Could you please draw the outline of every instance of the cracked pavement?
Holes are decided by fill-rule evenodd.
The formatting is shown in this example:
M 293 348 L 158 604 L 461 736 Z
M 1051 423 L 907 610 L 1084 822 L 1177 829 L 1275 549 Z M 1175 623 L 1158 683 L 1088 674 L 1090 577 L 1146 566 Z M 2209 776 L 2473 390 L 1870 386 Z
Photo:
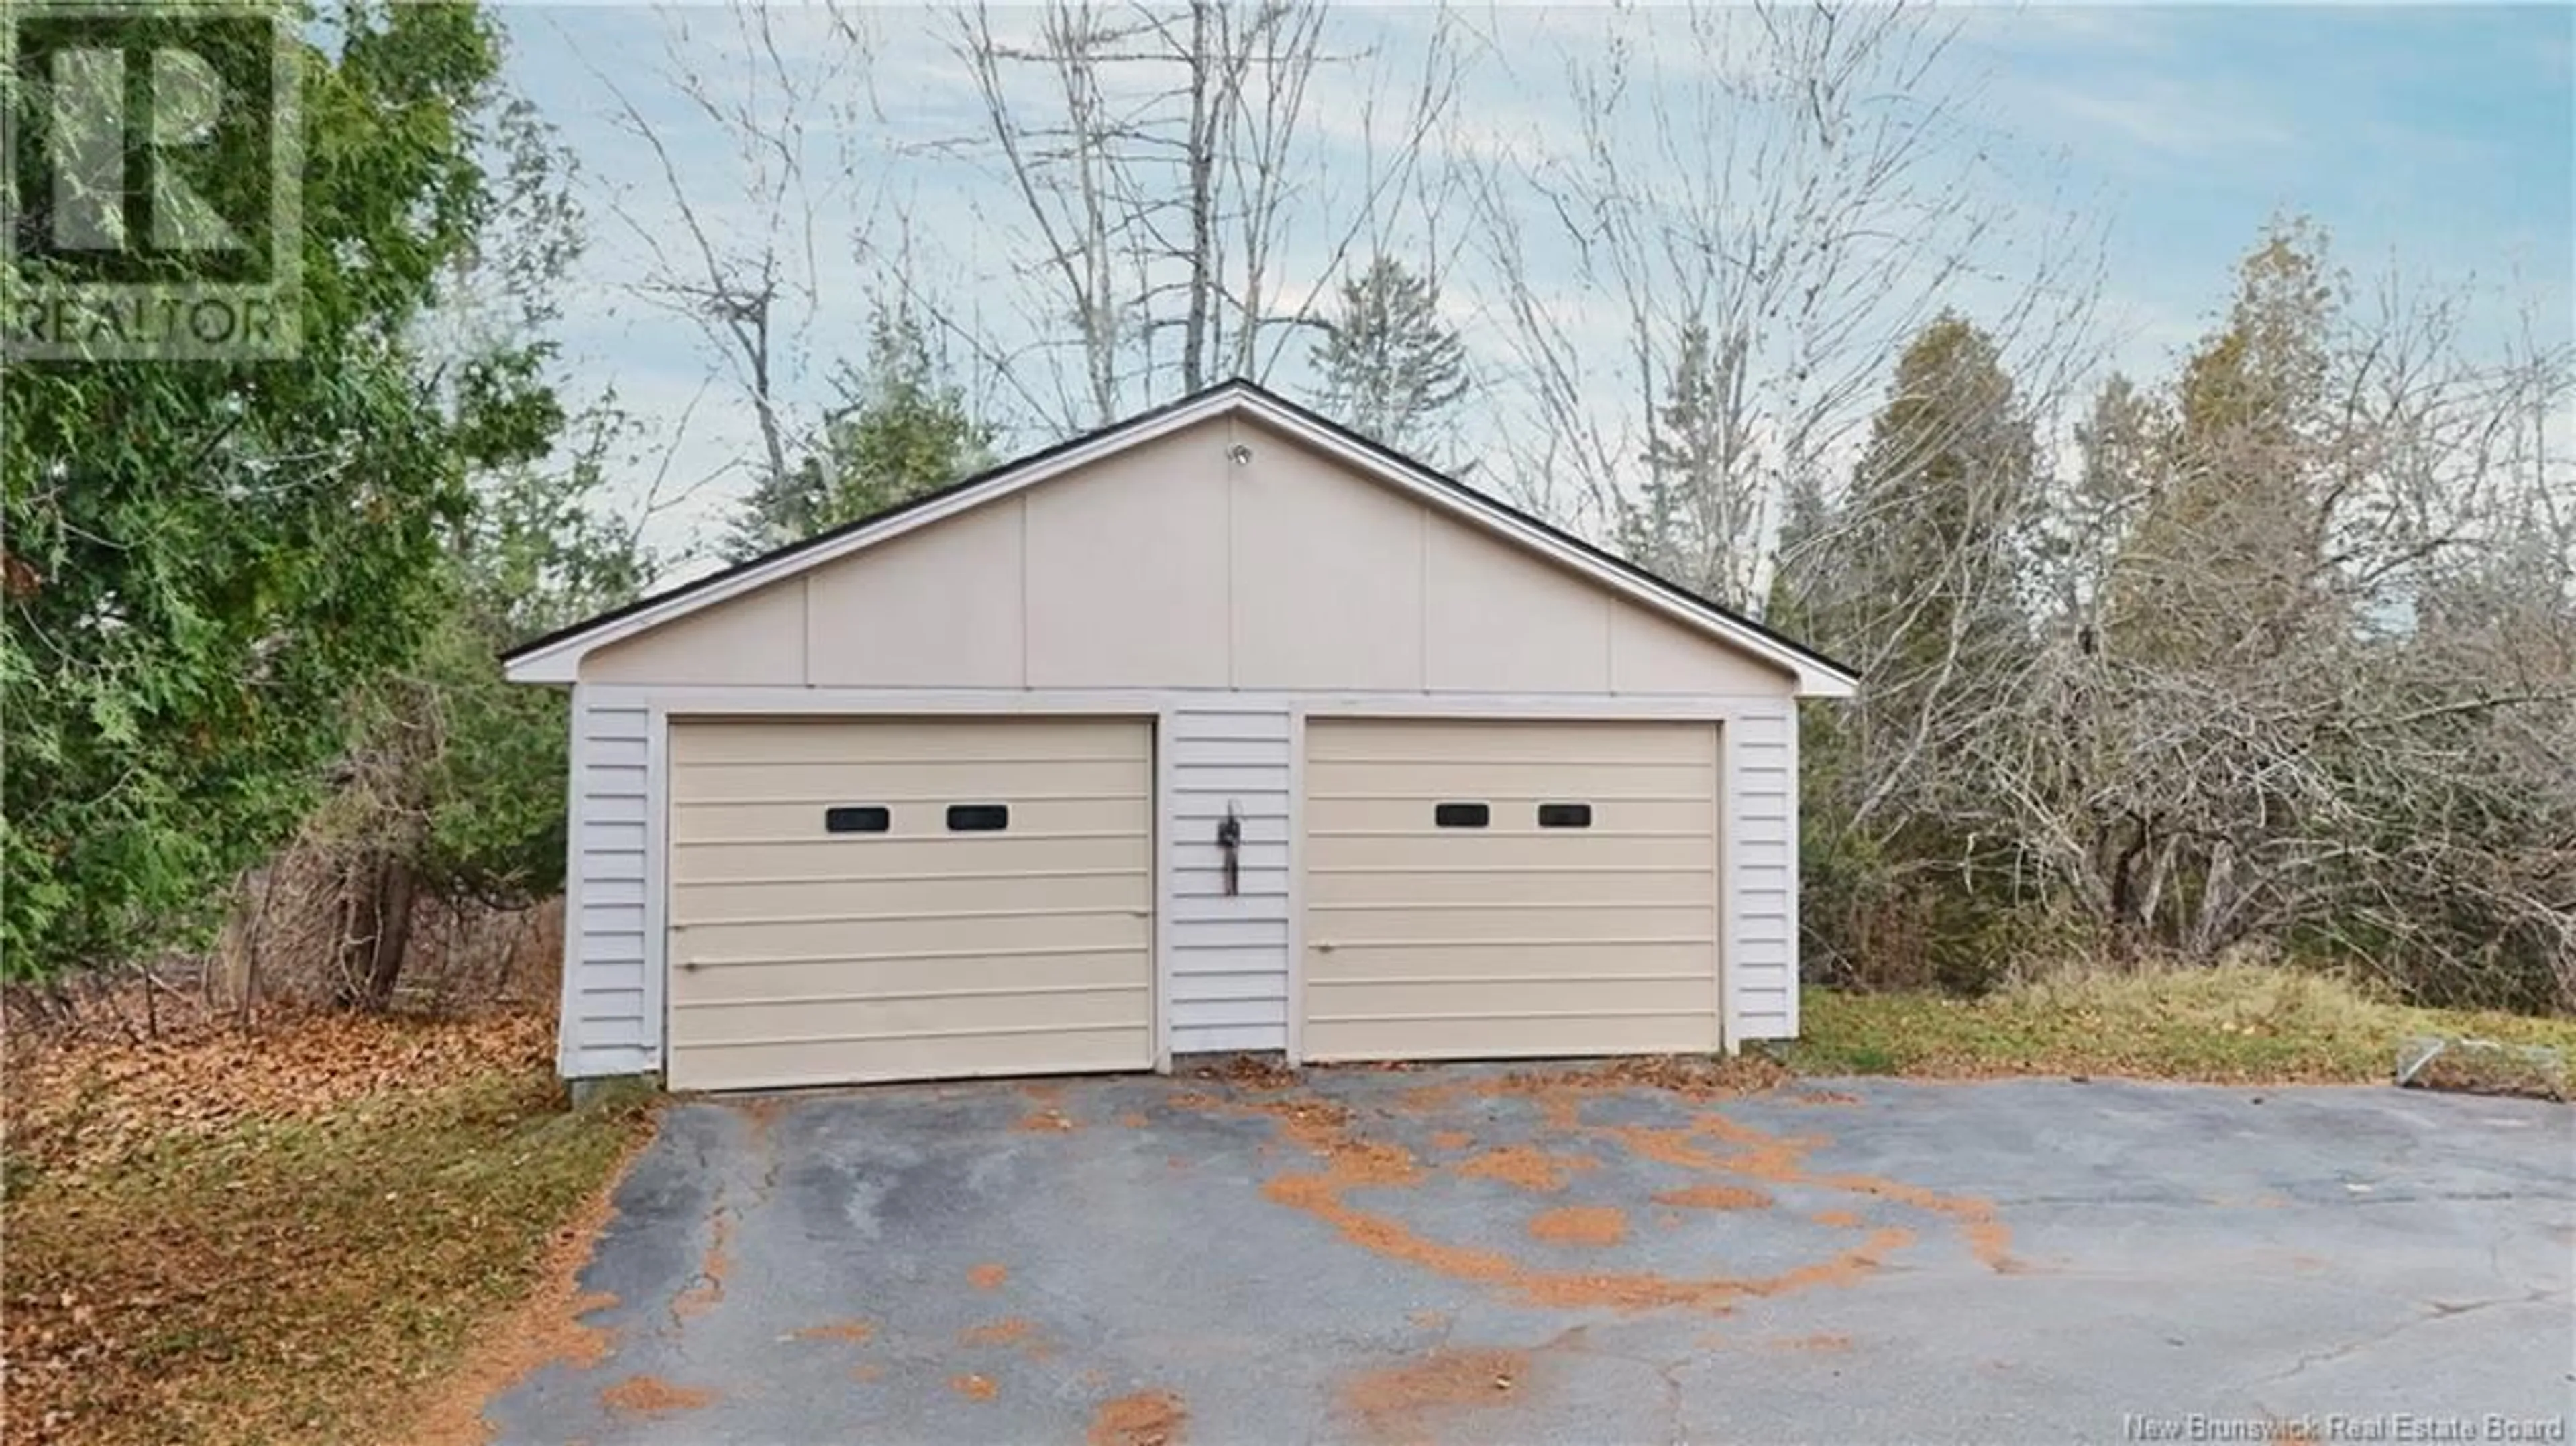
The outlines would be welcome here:
M 489 1403 L 499 1439 L 514 1442 L 1557 1442 L 2120 1441 L 2131 1417 L 2293 1421 L 2334 1416 L 2566 1418 L 2576 1387 L 2576 1113 L 2558 1105 L 2368 1088 L 2252 1088 L 2039 1080 L 1951 1083 L 1840 1081 L 1705 1099 L 1545 1070 L 1462 1067 L 1315 1071 L 1290 1087 L 1151 1077 L 912 1086 L 678 1102 L 627 1179 L 580 1283 L 615 1300 L 584 1317 L 610 1348 L 595 1366 L 545 1365 Z

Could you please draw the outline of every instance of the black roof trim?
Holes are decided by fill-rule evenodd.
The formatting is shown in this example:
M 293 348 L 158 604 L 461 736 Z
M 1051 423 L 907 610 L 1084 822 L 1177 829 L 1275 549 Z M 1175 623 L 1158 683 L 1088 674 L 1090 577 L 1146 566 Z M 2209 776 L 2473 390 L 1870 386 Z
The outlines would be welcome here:
M 1804 659 L 1856 681 L 1857 671 L 1755 620 L 1700 595 L 1493 496 L 1404 455 L 1249 380 L 1237 377 L 998 465 L 905 502 L 855 520 L 519 644 L 500 656 L 504 663 L 622 619 L 720 585 L 744 573 L 824 546 L 845 536 L 890 521 L 988 483 L 1004 475 L 1093 444 L 1229 392 L 1245 393 L 1397 468 L 1414 473 L 1474 505 L 1500 512 L 1640 585 L 1690 609 L 1755 634 Z

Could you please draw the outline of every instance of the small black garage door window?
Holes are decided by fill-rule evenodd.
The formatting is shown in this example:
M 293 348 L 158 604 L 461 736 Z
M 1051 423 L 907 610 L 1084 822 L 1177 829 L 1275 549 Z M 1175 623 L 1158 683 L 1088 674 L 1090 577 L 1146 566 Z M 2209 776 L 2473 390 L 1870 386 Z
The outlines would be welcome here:
M 1437 828 L 1486 828 L 1490 821 L 1490 806 L 1481 802 L 1447 802 L 1435 804 L 1434 821 Z
M 955 804 L 948 807 L 946 813 L 946 826 L 951 831 L 961 832 L 982 831 L 1005 831 L 1008 826 L 1008 806 L 1003 804 Z
M 885 833 L 890 828 L 890 811 L 886 806 L 863 805 L 829 806 L 825 813 L 825 827 L 828 833 Z

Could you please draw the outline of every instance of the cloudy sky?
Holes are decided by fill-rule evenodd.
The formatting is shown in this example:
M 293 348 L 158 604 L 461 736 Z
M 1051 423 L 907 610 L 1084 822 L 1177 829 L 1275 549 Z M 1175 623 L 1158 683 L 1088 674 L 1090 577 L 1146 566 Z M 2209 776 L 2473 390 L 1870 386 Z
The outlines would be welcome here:
M 2363 287 L 2391 271 L 2421 291 L 2466 293 L 2472 345 L 2500 346 L 2530 319 L 2542 343 L 2568 344 L 2576 318 L 2576 13 L 2559 6 L 2198 5 L 2194 6 L 1986 6 L 1937 12 L 1957 36 L 1916 85 L 1958 112 L 1933 171 L 1998 228 L 1979 244 L 1985 284 L 1962 279 L 1950 301 L 1978 313 L 2045 258 L 2099 257 L 2101 298 L 2090 332 L 2104 365 L 2160 375 L 2225 306 L 2229 268 L 2275 215 L 2314 217 Z M 678 193 L 723 247 L 781 233 L 798 302 L 782 358 L 787 396 L 815 405 L 834 360 L 857 356 L 896 253 L 913 284 L 1034 371 L 1030 228 L 979 137 L 980 113 L 946 10 L 872 5 L 852 13 L 869 37 L 862 57 L 822 9 L 777 8 L 765 39 L 723 6 L 512 5 L 504 10 L 514 84 L 540 104 L 578 158 L 596 243 L 566 291 L 565 379 L 577 397 L 611 384 L 647 425 L 625 486 L 632 497 L 659 486 L 654 539 L 681 551 L 703 540 L 743 485 L 754 436 L 743 392 L 693 322 L 652 301 L 651 278 L 694 259 Z M 1701 93 L 1676 12 L 1463 5 L 1446 12 L 1446 35 L 1460 66 L 1455 108 L 1423 160 L 1425 178 L 1569 143 L 1582 121 L 1570 69 L 1605 64 L 1611 36 L 1627 36 L 1651 90 L 1679 104 Z M 1313 164 L 1285 269 L 1317 272 L 1361 212 L 1367 153 L 1380 152 L 1443 16 L 1425 7 L 1339 7 L 1326 44 L 1337 57 L 1308 98 Z M 1455 185 L 1428 201 L 1370 211 L 1370 235 L 1451 267 L 1449 302 L 1486 376 L 1510 370 L 1502 312 L 1476 275 L 1477 221 Z M 1010 425 L 1013 446 L 1039 446 L 1068 425 L 1054 392 L 969 379 Z M 792 151 L 745 145 L 686 95 L 685 77 L 717 105 L 804 137 Z M 1570 253 L 1544 243 L 1530 250 L 1533 287 L 1575 293 Z M 1297 390 L 1303 345 L 1284 351 L 1272 380 Z M 1318 278 L 1292 274 L 1282 299 L 1299 300 Z M 1622 139 L 1644 163 L 1658 148 L 1640 134 Z M 1026 25 L 1029 12 L 1001 10 L 997 26 Z M 792 158 L 800 183 L 771 187 Z

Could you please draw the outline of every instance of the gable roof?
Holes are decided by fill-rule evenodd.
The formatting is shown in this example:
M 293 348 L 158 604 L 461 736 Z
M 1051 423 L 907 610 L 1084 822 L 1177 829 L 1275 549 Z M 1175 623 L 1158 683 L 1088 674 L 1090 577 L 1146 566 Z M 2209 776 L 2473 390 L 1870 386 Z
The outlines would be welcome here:
M 1232 413 L 1248 416 L 1380 481 L 1554 561 L 1666 616 L 1742 649 L 1795 675 L 1800 695 L 1849 697 L 1858 685 L 1854 671 L 1788 637 L 1243 379 L 1237 378 L 971 476 L 940 489 L 517 645 L 501 656 L 509 679 L 523 683 L 574 682 L 583 654 L 1030 487 L 1161 435 Z

